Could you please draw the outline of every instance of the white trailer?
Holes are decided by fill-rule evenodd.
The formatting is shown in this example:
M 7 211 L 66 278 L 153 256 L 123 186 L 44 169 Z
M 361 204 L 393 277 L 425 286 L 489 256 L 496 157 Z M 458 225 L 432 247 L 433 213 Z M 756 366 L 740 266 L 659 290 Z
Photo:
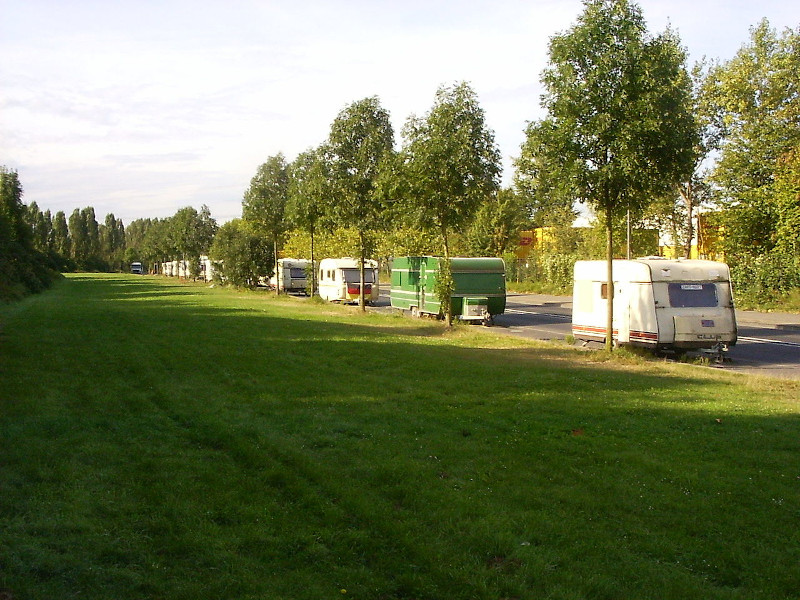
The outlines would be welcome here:
M 360 294 L 360 281 L 359 260 L 351 258 L 328 258 L 319 262 L 318 279 L 319 294 L 323 299 L 334 302 L 353 303 L 358 303 Z M 379 294 L 378 267 L 377 262 L 373 260 L 366 260 L 364 264 L 364 292 L 365 302 L 369 304 L 377 301 Z
M 277 276 L 273 275 L 270 279 L 270 286 L 274 288 L 277 287 L 281 291 L 285 291 L 306 292 L 308 282 L 307 275 L 311 261 L 303 259 L 285 258 L 278 259 Z
M 614 260 L 612 269 L 614 289 L 613 339 L 616 344 L 637 346 L 658 350 L 682 352 L 689 349 L 714 350 L 720 353 L 737 342 L 737 327 L 728 266 L 724 263 L 704 260 L 666 260 L 656 256 L 632 260 Z M 576 261 L 574 272 L 572 331 L 575 338 L 581 340 L 605 342 L 607 329 L 607 261 Z

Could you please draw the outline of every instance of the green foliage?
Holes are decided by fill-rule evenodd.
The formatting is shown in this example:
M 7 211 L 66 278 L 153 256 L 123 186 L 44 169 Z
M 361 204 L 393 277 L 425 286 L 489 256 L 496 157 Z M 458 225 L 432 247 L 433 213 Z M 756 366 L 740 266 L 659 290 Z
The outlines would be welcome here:
M 251 224 L 259 234 L 269 239 L 272 245 L 273 260 L 277 261 L 278 255 L 278 248 L 289 225 L 286 215 L 286 208 L 289 191 L 289 177 L 288 168 L 283 153 L 271 157 L 259 167 L 256 174 L 251 180 L 250 186 L 243 196 L 242 211 L 243 218 Z M 277 262 L 273 262 L 270 273 L 277 273 Z
M 750 43 L 742 47 L 734 58 L 712 70 L 707 83 L 707 93 L 714 103 L 724 134 L 721 153 L 713 171 L 713 180 L 719 188 L 719 203 L 727 212 L 725 241 L 727 256 L 732 257 L 742 254 L 769 254 L 776 246 L 794 243 L 797 234 L 791 190 L 786 194 L 786 177 L 796 189 L 796 172 L 794 155 L 800 147 L 800 85 L 796 74 L 800 71 L 800 32 L 788 29 L 778 35 L 765 19 L 751 31 Z
M 780 157 L 777 167 L 774 187 L 775 195 L 775 202 L 778 214 L 775 230 L 776 240 L 776 247 L 783 252 L 797 256 L 800 252 L 800 146 Z
M 251 180 L 250 185 L 244 195 L 242 206 L 242 212 L 243 218 L 252 223 L 257 229 L 261 230 L 271 238 L 278 236 L 284 231 L 286 226 L 285 211 L 288 194 L 289 179 L 286 162 L 282 153 L 268 158 L 266 162 L 259 166 L 256 174 Z
M 769 303 L 777 297 L 800 287 L 800 255 L 794 252 L 788 252 L 776 249 L 771 252 L 757 255 L 738 255 L 735 261 L 731 261 L 731 277 L 735 295 L 737 299 L 741 298 L 747 303 Z
M 256 227 L 248 221 L 241 219 L 234 219 L 222 225 L 216 234 L 209 255 L 214 262 L 216 272 L 220 274 L 224 281 L 235 286 L 244 287 L 255 287 L 261 278 L 267 277 L 271 272 L 273 261 L 272 244 L 256 231 Z
M 120 272 L 127 270 L 127 264 L 125 260 L 125 230 L 124 225 L 121 219 L 116 219 L 112 212 L 106 215 L 104 223 L 99 226 L 101 254 L 102 258 L 106 262 L 108 270 Z
M 166 241 L 170 247 L 174 249 L 176 253 L 175 257 L 187 262 L 190 267 L 190 275 L 195 278 L 199 272 L 198 256 L 208 254 L 217 230 L 216 221 L 212 218 L 208 207 L 204 205 L 199 213 L 192 207 L 185 207 L 178 210 L 174 216 L 170 218 L 166 226 Z
M 331 170 L 324 147 L 301 153 L 289 167 L 289 183 L 286 215 L 292 225 L 308 234 L 309 245 L 307 254 L 294 254 L 287 249 L 289 241 L 284 245 L 284 250 L 292 256 L 305 257 L 312 261 L 312 265 L 316 264 L 318 252 L 315 243 L 315 237 L 320 228 L 329 225 L 330 220 L 329 216 L 333 193 Z M 316 269 L 312 268 L 309 279 L 311 296 L 316 293 Z
M 329 213 L 337 226 L 354 228 L 358 233 L 358 255 L 362 282 L 364 262 L 375 250 L 380 229 L 383 224 L 387 199 L 383 171 L 393 164 L 394 147 L 394 135 L 389 114 L 381 105 L 377 97 L 370 97 L 350 104 L 342 110 L 332 124 L 326 147 L 333 183 L 333 194 Z M 362 285 L 359 302 L 362 310 L 366 309 Z
M 324 258 L 349 257 L 356 256 L 360 253 L 358 229 L 338 227 L 329 231 L 325 230 L 314 235 L 315 255 L 320 260 Z M 285 244 L 283 248 L 284 254 L 288 257 L 307 259 L 311 259 L 311 236 L 306 232 L 299 229 L 288 231 Z
M 0 170 L 0 301 L 17 300 L 30 293 L 40 292 L 50 286 L 57 276 L 46 253 L 36 249 L 34 242 L 35 233 L 30 224 L 26 208 L 22 202 L 23 189 L 17 172 L 2 166 Z
M 499 190 L 496 195 L 482 203 L 475 216 L 467 233 L 467 242 L 470 253 L 475 256 L 501 256 L 515 247 L 519 240 L 519 232 L 530 227 L 530 222 L 527 217 L 527 211 L 522 197 L 510 189 Z
M 576 199 L 577 177 L 574 163 L 564 163 L 562 156 L 550 150 L 559 144 L 557 138 L 559 131 L 550 120 L 529 123 L 525 132 L 525 140 L 522 145 L 520 155 L 514 162 L 516 169 L 514 177 L 515 186 L 525 203 L 533 224 L 535 227 L 571 225 L 577 214 L 572 205 Z
M 505 256 L 507 278 L 509 282 L 520 283 L 522 288 L 532 292 L 562 295 L 570 295 L 572 291 L 574 263 L 578 260 L 585 259 L 585 254 L 568 253 L 534 252 L 526 259 L 518 259 L 513 255 Z
M 378 185 L 380 173 L 393 153 L 394 135 L 388 111 L 382 108 L 377 97 L 371 97 L 353 103 L 342 109 L 332 124 L 327 144 L 325 148 L 332 175 L 333 191 L 330 213 L 337 225 L 354 228 L 362 232 L 375 230 L 381 222 L 384 207 L 382 191 Z
M 64 258 L 68 258 L 72 255 L 71 248 L 71 240 L 65 214 L 63 211 L 58 211 L 53 220 L 53 250 L 59 255 Z
M 439 302 L 442 307 L 448 307 L 445 311 L 446 316 L 452 312 L 451 299 L 453 293 L 455 289 L 455 283 L 452 274 L 451 263 L 449 259 L 444 258 L 440 258 L 438 262 L 438 272 L 434 291 Z
M 544 155 L 545 164 L 563 164 L 575 197 L 593 204 L 608 219 L 629 209 L 636 211 L 647 204 L 653 194 L 666 191 L 691 170 L 693 160 L 694 124 L 690 110 L 690 81 L 684 66 L 685 57 L 674 34 L 668 32 L 650 39 L 640 9 L 625 0 L 594 0 L 587 2 L 577 24 L 566 33 L 552 38 L 550 44 L 551 65 L 542 76 L 547 91 L 542 101 L 549 114 L 536 128 L 541 139 L 534 147 Z
M 468 84 L 463 82 L 452 87 L 441 86 L 437 92 L 434 105 L 424 119 L 410 118 L 403 131 L 405 139 L 404 153 L 406 188 L 407 197 L 404 207 L 415 219 L 415 225 L 434 231 L 441 236 L 446 257 L 449 253 L 449 236 L 451 232 L 469 223 L 481 205 L 495 195 L 499 187 L 500 155 L 494 140 L 494 133 L 486 126 L 484 110 L 480 107 L 475 93 Z

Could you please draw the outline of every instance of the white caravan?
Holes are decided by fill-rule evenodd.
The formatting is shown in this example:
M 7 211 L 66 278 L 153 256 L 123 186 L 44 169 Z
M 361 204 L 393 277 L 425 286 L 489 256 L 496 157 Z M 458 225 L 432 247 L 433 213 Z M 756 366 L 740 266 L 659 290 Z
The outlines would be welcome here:
M 668 260 L 657 257 L 648 257 L 632 260 L 613 260 L 614 300 L 613 339 L 618 344 L 681 352 L 690 349 L 713 349 L 720 353 L 737 342 L 737 327 L 728 266 L 723 263 L 704 260 Z M 605 342 L 607 319 L 607 261 L 593 261 L 577 261 L 574 270 L 572 332 L 575 339 Z
M 350 302 L 359 303 L 359 286 L 360 276 L 358 259 L 348 258 L 341 258 L 337 259 L 330 258 L 319 261 L 318 280 L 319 293 L 322 298 L 329 301 L 349 303 Z M 366 260 L 364 264 L 364 295 L 366 304 L 376 302 L 379 296 L 378 267 L 376 260 Z
M 270 286 L 275 288 L 276 284 L 280 291 L 285 291 L 306 292 L 308 283 L 307 274 L 310 265 L 310 261 L 305 259 L 282 258 L 278 260 L 277 275 L 270 278 Z

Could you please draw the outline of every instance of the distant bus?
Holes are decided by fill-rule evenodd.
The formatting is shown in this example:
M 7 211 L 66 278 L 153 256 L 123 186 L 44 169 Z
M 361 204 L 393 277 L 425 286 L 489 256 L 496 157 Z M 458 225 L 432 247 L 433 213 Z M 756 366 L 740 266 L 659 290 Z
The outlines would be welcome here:
M 142 274 L 144 273 L 142 263 L 140 262 L 135 262 L 131 263 L 131 273 L 134 274 Z

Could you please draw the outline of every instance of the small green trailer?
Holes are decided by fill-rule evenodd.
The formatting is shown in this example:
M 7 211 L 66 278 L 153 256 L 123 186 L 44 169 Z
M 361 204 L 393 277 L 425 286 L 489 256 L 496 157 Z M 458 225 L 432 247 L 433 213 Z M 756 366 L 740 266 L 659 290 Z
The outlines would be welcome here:
M 505 266 L 503 259 L 486 257 L 476 258 L 451 257 L 451 270 L 454 286 L 451 302 L 452 315 L 462 320 L 480 321 L 491 325 L 494 316 L 504 312 L 506 303 Z M 393 260 L 391 284 L 391 307 L 411 312 L 413 316 L 430 315 L 442 316 L 443 312 L 436 288 L 441 257 L 423 256 L 419 257 L 398 257 Z

